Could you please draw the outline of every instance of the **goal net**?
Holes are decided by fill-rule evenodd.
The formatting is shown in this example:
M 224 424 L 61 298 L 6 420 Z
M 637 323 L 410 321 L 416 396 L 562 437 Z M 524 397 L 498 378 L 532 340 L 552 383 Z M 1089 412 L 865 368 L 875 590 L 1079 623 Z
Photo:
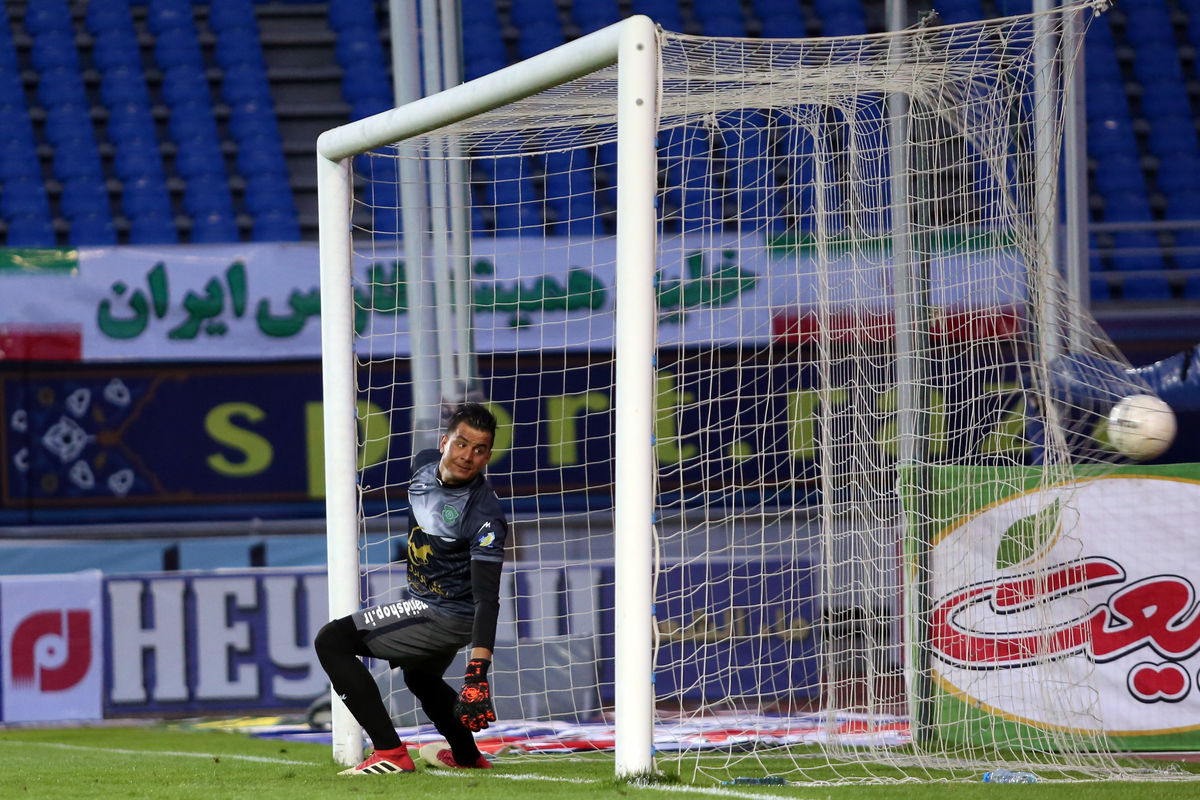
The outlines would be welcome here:
M 555 734 L 509 752 L 617 747 L 617 773 L 676 772 L 686 781 L 771 775 L 806 781 L 973 779 L 998 764 L 1032 769 L 1043 779 L 1133 774 L 1116 760 L 1133 662 L 1102 660 L 1092 646 L 1094 611 L 1114 579 L 1111 561 L 1089 546 L 1089 530 L 1117 511 L 1118 494 L 1094 488 L 1122 460 L 1105 439 L 1105 415 L 1119 398 L 1148 391 L 1061 281 L 1053 234 L 1064 83 L 1074 57 L 1059 46 L 1064 23 L 1087 24 L 1091 3 L 1048 14 L 853 38 L 791 40 L 702 38 L 665 32 L 634 19 L 460 88 L 322 136 L 322 273 L 332 614 L 404 596 L 408 465 L 414 450 L 436 442 L 441 407 L 472 397 L 486 401 L 501 422 L 488 475 L 509 509 L 511 526 L 493 681 L 500 720 Z M 423 722 L 400 681 L 380 668 L 398 725 Z M 335 719 L 335 754 L 362 735 L 344 713 Z

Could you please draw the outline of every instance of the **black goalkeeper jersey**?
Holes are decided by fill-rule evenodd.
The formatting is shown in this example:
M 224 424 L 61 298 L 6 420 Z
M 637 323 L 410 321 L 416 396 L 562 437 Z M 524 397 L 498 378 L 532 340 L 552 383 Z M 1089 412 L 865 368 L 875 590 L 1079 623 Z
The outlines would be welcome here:
M 407 577 L 410 594 L 435 608 L 456 616 L 471 618 L 475 612 L 471 578 L 471 559 L 502 563 L 508 528 L 500 503 L 492 487 L 481 474 L 468 484 L 447 486 L 438 477 L 439 450 L 423 450 L 415 456 L 408 494 L 410 507 L 409 538 L 407 553 Z

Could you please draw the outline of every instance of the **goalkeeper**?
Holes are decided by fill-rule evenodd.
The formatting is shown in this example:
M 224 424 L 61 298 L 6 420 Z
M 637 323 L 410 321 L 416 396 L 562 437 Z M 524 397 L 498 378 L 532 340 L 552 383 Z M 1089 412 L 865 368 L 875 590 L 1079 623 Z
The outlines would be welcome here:
M 493 650 L 499 605 L 498 593 L 508 525 L 494 490 L 482 473 L 492 454 L 496 425 L 495 417 L 480 403 L 465 403 L 453 411 L 437 450 L 426 450 L 415 455 L 408 492 L 410 510 L 407 573 L 409 597 L 404 601 L 368 608 L 326 624 L 315 637 L 315 651 L 336 692 L 372 740 L 374 751 L 368 759 L 340 774 L 355 775 L 414 771 L 415 765 L 396 732 L 372 674 L 358 657 L 380 658 L 401 669 L 406 684 L 449 747 L 434 743 L 421 748 L 420 757 L 433 767 L 491 768 L 475 744 L 472 732 L 488 727 L 495 718 L 487 678 Z M 456 692 L 442 678 L 457 653 L 469 642 L 472 646 L 461 691 Z

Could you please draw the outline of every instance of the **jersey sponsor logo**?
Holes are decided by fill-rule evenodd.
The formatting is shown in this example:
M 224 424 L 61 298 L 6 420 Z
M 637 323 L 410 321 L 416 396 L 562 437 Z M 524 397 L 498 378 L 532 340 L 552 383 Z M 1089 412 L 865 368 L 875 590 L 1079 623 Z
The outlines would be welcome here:
M 394 618 L 397 619 L 417 614 L 427 608 L 427 604 L 419 600 L 411 599 L 408 600 L 365 609 L 363 613 L 364 622 L 373 626 Z
M 442 508 L 441 515 L 444 522 L 448 525 L 454 525 L 460 517 L 460 513 L 457 509 L 450 505 L 447 505 Z
M 487 547 L 493 544 L 495 540 L 495 533 L 489 530 L 481 534 L 478 539 L 478 545 L 481 547 Z
M 410 537 L 407 552 L 409 561 L 414 564 L 419 565 L 423 565 L 427 564 L 432 554 L 432 546 L 428 544 L 418 546 L 413 537 Z

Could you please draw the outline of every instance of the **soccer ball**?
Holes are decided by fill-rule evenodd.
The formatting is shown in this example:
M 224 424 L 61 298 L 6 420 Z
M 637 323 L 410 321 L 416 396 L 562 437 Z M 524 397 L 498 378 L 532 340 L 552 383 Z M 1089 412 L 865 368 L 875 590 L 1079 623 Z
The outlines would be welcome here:
M 1172 442 L 1176 432 L 1176 420 L 1171 408 L 1159 398 L 1151 395 L 1139 394 L 1125 397 L 1113 406 L 1108 416 L 1107 435 L 1109 441 L 1118 452 L 1132 459 L 1141 461 L 1154 458 L 1165 452 Z

